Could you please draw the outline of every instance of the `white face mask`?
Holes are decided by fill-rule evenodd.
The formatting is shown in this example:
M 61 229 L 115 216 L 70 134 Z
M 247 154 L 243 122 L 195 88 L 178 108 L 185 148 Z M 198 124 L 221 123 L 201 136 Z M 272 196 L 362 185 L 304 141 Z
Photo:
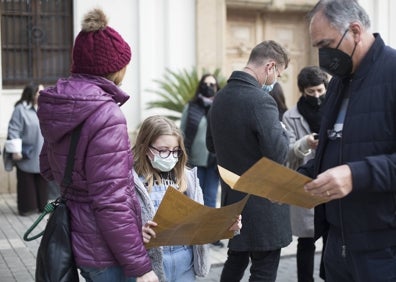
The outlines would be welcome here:
M 276 70 L 276 66 L 274 66 L 274 80 L 272 84 L 268 85 L 267 85 L 264 83 L 262 87 L 263 90 L 267 92 L 271 92 L 273 89 L 273 88 L 277 81 Z M 267 82 L 268 77 L 268 75 L 266 80 Z
M 171 153 L 167 158 L 162 158 L 158 155 L 155 155 L 154 153 L 153 159 L 152 161 L 149 157 L 152 167 L 156 169 L 157 169 L 162 172 L 168 172 L 172 170 L 177 163 L 178 162 L 178 158 L 173 156 Z

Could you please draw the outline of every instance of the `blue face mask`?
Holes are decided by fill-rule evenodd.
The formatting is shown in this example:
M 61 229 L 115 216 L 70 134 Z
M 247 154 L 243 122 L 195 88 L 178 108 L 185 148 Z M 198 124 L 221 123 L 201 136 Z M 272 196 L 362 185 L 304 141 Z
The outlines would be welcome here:
M 274 66 L 274 74 L 275 72 L 274 76 L 275 76 L 273 83 L 269 85 L 267 85 L 264 83 L 263 87 L 262 85 L 262 90 L 263 90 L 267 92 L 270 92 L 274 89 L 273 88 L 277 81 L 276 72 L 276 66 Z M 268 80 L 268 75 L 267 78 Z
M 272 91 L 275 84 L 276 84 L 277 80 L 275 79 L 273 83 L 270 85 L 266 85 L 265 83 L 262 87 L 263 90 L 267 92 L 271 92 Z

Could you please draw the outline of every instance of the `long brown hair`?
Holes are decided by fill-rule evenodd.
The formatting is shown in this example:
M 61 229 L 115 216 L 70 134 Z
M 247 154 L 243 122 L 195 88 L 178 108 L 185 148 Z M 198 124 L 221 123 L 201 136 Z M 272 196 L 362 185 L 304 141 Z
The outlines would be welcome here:
M 157 139 L 159 137 L 163 135 L 169 135 L 176 136 L 179 144 L 179 146 L 183 153 L 179 158 L 177 163 L 172 171 L 175 177 L 175 181 L 178 186 L 178 190 L 182 192 L 186 191 L 187 187 L 187 181 L 184 169 L 186 168 L 187 160 L 187 154 L 185 148 L 182 134 L 180 130 L 173 121 L 163 116 L 157 115 L 146 118 L 143 122 L 138 133 L 135 144 L 132 149 L 134 154 L 134 166 L 135 170 L 139 176 L 143 176 L 147 182 L 148 186 L 148 191 L 150 192 L 153 185 L 154 181 L 161 181 L 161 177 L 158 171 L 153 168 L 147 155 L 150 147 Z

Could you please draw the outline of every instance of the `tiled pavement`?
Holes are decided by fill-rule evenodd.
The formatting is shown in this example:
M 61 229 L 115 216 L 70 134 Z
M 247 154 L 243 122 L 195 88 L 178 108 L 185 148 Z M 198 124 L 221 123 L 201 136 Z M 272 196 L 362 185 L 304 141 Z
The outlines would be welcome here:
M 283 282 L 297 282 L 296 264 L 295 253 L 296 252 L 290 253 L 295 250 L 295 240 L 289 246 L 283 249 L 277 275 L 276 281 Z M 212 264 L 211 270 L 207 277 L 203 278 L 198 278 L 198 282 L 218 282 L 226 256 L 226 249 L 219 249 L 214 246 L 211 250 L 212 260 L 216 260 L 218 259 L 213 257 L 221 258 L 221 262 L 216 263 Z M 314 277 L 315 281 L 323 281 L 319 276 L 319 272 L 320 252 L 318 251 L 315 256 L 315 268 Z M 241 282 L 249 282 L 249 265 Z
M 35 261 L 36 254 L 39 243 L 39 239 L 28 242 L 23 241 L 23 234 L 37 218 L 39 214 L 35 214 L 24 217 L 18 216 L 16 206 L 16 194 L 0 194 L 0 282 L 29 282 L 34 281 Z M 296 242 L 294 239 L 291 244 L 282 250 L 282 255 L 278 271 L 277 281 L 282 282 L 297 281 L 296 274 L 296 266 L 295 258 Z M 208 276 L 204 278 L 198 278 L 198 281 L 212 282 L 219 281 L 221 270 L 226 257 L 227 247 L 221 248 L 212 246 L 211 249 L 211 255 L 210 257 L 212 265 L 211 270 Z M 315 281 L 322 281 L 318 276 L 318 268 L 320 257 L 318 252 L 315 258 Z M 43 230 L 46 221 L 44 218 L 41 223 L 32 235 Z M 248 281 L 248 269 L 242 281 L 243 282 Z M 317 246 L 319 252 L 322 246 Z M 223 242 L 227 243 L 225 239 Z
M 37 214 L 25 217 L 21 217 L 17 215 L 16 202 L 15 194 L 0 195 L 0 281 L 4 282 L 19 281 L 34 281 L 35 259 L 35 255 L 38 247 L 39 241 L 25 242 L 22 237 L 25 230 L 27 230 L 37 217 Z M 38 231 L 42 230 L 42 227 L 37 229 Z

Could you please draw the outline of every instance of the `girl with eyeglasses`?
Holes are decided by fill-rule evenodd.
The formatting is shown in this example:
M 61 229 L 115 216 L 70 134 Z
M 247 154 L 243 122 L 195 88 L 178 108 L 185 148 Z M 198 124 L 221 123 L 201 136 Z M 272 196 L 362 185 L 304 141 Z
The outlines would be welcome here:
M 156 235 L 151 227 L 158 225 L 152 219 L 162 200 L 167 189 L 175 189 L 183 193 L 196 202 L 203 204 L 203 197 L 197 174 L 196 168 L 192 169 L 187 168 L 187 157 L 181 132 L 174 122 L 162 116 L 157 115 L 149 117 L 143 121 L 133 148 L 134 158 L 134 178 L 137 194 L 141 205 L 143 226 L 142 230 L 144 243 L 148 243 Z M 166 246 L 159 248 L 153 248 L 148 250 L 154 270 L 161 281 L 178 281 L 182 282 L 195 281 L 196 276 L 205 276 L 209 272 L 208 245 L 199 245 L 189 246 L 181 245 L 179 246 Z M 229 229 L 237 231 L 241 228 L 240 216 Z

